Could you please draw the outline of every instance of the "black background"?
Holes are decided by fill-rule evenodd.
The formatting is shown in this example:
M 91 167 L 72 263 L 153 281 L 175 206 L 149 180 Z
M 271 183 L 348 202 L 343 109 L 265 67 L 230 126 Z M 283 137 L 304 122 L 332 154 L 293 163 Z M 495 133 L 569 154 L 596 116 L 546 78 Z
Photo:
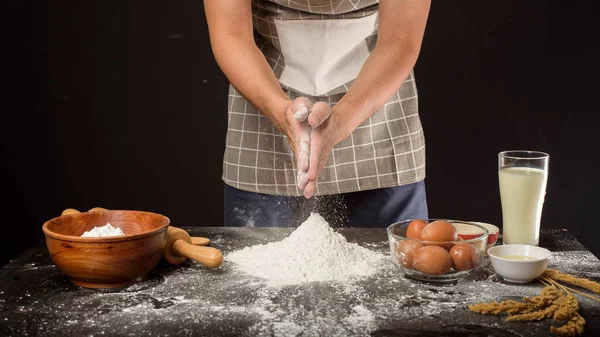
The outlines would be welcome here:
M 227 81 L 218 68 L 211 53 L 202 1 L 102 1 L 5 2 L 4 62 L 6 103 L 3 113 L 0 162 L 3 203 L 2 216 L 2 264 L 42 238 L 41 224 L 70 207 L 85 210 L 97 206 L 115 209 L 136 209 L 162 213 L 170 217 L 174 226 L 222 226 L 223 183 L 220 178 L 226 126 Z M 542 227 L 566 228 L 596 255 L 600 257 L 598 207 L 595 193 L 598 187 L 597 132 L 600 44 L 593 1 L 485 1 L 433 1 L 422 49 L 415 71 L 420 98 L 420 111 L 427 142 L 427 188 L 430 216 L 490 222 L 501 226 L 501 213 L 497 177 L 497 152 L 507 149 L 531 149 L 545 151 L 551 154 L 550 171 Z

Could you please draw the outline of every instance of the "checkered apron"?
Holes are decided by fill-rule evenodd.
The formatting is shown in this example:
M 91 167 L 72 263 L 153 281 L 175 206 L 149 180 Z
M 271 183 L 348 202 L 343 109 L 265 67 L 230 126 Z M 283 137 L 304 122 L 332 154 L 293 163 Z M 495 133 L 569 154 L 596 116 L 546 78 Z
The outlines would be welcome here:
M 333 106 L 344 96 L 377 41 L 377 0 L 263 0 L 253 2 L 253 20 L 256 43 L 265 56 L 286 94 L 292 99 L 303 95 L 315 101 L 323 101 Z M 318 178 L 314 195 L 322 195 L 342 193 L 403 185 L 423 180 L 425 176 L 425 140 L 418 112 L 418 98 L 414 75 L 412 71 L 399 90 L 389 101 L 365 121 L 344 140 L 335 146 L 324 169 Z M 280 133 L 266 117 L 230 85 L 228 107 L 228 127 L 223 163 L 223 180 L 226 184 L 242 190 L 274 195 L 301 196 L 303 192 L 297 189 L 295 161 L 286 136 Z

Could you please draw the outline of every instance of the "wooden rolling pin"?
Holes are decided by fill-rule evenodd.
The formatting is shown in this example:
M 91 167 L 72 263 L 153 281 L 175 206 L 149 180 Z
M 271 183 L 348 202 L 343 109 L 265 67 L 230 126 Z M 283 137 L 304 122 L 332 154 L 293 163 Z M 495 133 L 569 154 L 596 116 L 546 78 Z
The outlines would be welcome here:
M 211 241 L 207 238 L 201 237 L 191 237 L 191 243 L 192 245 L 201 246 L 207 246 L 210 242 Z
M 197 246 L 192 243 L 192 239 L 189 234 L 185 230 L 175 227 L 169 226 L 167 230 L 167 242 L 163 256 L 167 262 L 175 265 L 183 263 L 188 258 L 192 259 L 209 268 L 215 268 L 220 266 L 223 261 L 223 255 L 221 251 L 212 247 Z
M 167 241 L 163 255 L 164 259 L 169 263 L 176 265 L 183 263 L 189 258 L 209 268 L 215 268 L 220 266 L 223 261 L 223 255 L 221 251 L 212 247 L 203 247 L 210 243 L 210 239 L 199 237 L 192 237 L 184 230 L 170 225 L 167 229 Z M 75 214 L 80 213 L 78 210 L 70 208 L 63 211 L 61 215 Z M 88 212 L 96 212 L 107 211 L 107 209 L 96 207 L 89 210 Z

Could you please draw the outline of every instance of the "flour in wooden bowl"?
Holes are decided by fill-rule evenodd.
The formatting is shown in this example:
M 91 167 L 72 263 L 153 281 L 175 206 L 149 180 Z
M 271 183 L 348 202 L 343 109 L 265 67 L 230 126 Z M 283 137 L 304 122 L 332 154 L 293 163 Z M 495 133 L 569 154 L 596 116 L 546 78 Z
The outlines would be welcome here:
M 91 230 L 90 231 L 86 231 L 80 236 L 83 237 L 91 237 L 93 238 L 98 237 L 121 236 L 125 235 L 121 228 L 115 227 L 114 227 L 109 223 L 107 223 L 107 225 L 99 227 L 95 227 Z
M 380 253 L 372 251 L 357 244 L 348 242 L 343 235 L 334 231 L 323 217 L 316 213 L 312 213 L 296 230 L 283 240 L 262 245 L 251 246 L 231 253 L 225 257 L 226 261 L 233 262 L 238 269 L 250 275 L 265 279 L 269 285 L 288 285 L 319 281 L 346 281 L 352 278 L 369 276 L 375 274 L 384 263 L 386 256 Z

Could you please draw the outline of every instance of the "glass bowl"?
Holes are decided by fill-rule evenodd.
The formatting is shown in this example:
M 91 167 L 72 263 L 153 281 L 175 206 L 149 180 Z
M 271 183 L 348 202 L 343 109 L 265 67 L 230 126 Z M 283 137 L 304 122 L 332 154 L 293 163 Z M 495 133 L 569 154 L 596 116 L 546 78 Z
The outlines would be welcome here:
M 422 281 L 435 283 L 454 282 L 479 269 L 484 259 L 489 232 L 485 226 L 473 222 L 465 221 L 441 219 L 419 219 L 398 222 L 388 226 L 387 231 L 392 261 L 406 278 Z M 420 220 L 430 224 L 434 222 L 448 222 L 457 232 L 457 240 L 440 241 L 424 240 L 407 237 L 407 231 L 411 222 Z M 433 232 L 431 226 L 428 233 Z M 414 233 L 414 226 L 410 232 Z M 410 237 L 416 237 L 413 233 Z

